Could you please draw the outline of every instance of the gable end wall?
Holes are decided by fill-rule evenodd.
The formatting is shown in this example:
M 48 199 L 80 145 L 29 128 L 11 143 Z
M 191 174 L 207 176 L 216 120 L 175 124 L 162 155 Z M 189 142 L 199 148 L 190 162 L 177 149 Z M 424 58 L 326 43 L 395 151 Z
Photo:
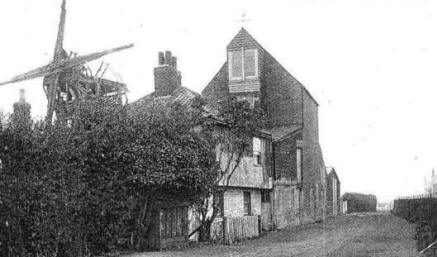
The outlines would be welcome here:
M 270 128 L 302 124 L 303 121 L 302 116 L 302 100 L 301 95 L 302 88 L 299 82 L 294 78 L 271 56 L 265 52 L 263 63 L 263 69 L 261 70 L 262 92 L 264 100 L 263 102 L 268 118 L 269 126 Z

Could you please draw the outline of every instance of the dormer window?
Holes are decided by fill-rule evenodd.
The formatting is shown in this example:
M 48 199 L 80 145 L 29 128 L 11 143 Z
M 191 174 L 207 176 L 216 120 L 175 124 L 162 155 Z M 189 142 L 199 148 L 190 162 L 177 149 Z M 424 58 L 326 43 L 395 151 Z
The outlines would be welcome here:
M 229 62 L 229 77 L 231 81 L 240 80 L 250 79 L 258 77 L 258 53 L 256 49 L 247 49 L 241 48 L 241 50 L 230 51 L 228 56 Z

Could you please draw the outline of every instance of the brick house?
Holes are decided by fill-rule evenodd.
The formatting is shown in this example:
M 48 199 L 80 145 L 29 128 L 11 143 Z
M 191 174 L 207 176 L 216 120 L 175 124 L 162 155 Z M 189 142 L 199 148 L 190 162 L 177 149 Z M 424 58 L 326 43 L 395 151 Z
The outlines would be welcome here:
M 284 68 L 283 68 L 243 27 L 227 46 L 227 60 L 202 92 L 202 96 L 212 105 L 233 96 L 239 99 L 248 101 L 252 106 L 261 106 L 267 115 L 268 123 L 265 129 L 272 137 L 271 145 L 264 148 L 272 151 L 264 153 L 270 156 L 272 161 L 271 168 L 272 186 L 264 189 L 270 190 L 273 225 L 277 228 L 282 228 L 286 226 L 321 220 L 325 218 L 326 194 L 326 170 L 319 142 L 318 131 L 318 103 L 305 87 Z M 239 197 L 235 196 L 236 206 L 244 206 L 242 192 L 237 192 Z
M 334 168 L 332 167 L 328 167 L 327 170 L 328 170 L 327 181 L 327 216 L 337 216 L 341 214 L 342 201 L 341 198 L 340 181 L 338 176 Z
M 222 232 L 224 217 L 231 219 L 237 217 L 251 217 L 251 221 L 257 229 L 255 234 L 259 232 L 258 223 L 263 230 L 270 230 L 273 226 L 272 208 L 270 201 L 270 194 L 272 190 L 272 183 L 271 158 L 270 150 L 272 138 L 270 133 L 260 131 L 253 139 L 251 153 L 244 156 L 227 184 L 225 178 L 220 182 L 220 186 L 227 186 L 223 196 L 223 203 L 220 214 L 213 225 L 212 233 L 219 237 L 224 237 Z M 178 103 L 188 107 L 201 95 L 181 85 L 181 74 L 177 67 L 177 59 L 169 51 L 158 53 L 159 66 L 154 69 L 155 91 L 130 104 L 130 108 L 142 108 L 154 102 L 160 102 L 166 104 Z M 160 211 L 159 223 L 161 228 L 157 230 L 154 237 L 159 238 L 154 241 L 155 248 L 161 248 L 186 241 L 188 234 L 198 226 L 198 217 L 196 212 L 192 207 L 182 203 L 175 203 L 163 207 Z M 217 157 L 222 167 L 226 166 L 230 155 L 224 154 L 222 158 Z M 217 124 L 214 129 L 215 133 L 226 133 L 226 126 Z M 208 106 L 205 115 L 206 119 L 213 116 L 213 106 Z M 171 233 L 175 230 L 183 233 Z M 195 235 L 190 239 L 196 239 Z

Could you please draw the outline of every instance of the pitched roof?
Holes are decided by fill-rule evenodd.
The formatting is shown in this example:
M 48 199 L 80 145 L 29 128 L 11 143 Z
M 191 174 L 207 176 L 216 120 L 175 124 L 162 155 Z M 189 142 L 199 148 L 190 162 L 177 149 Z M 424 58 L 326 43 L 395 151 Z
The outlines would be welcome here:
M 169 104 L 179 103 L 183 105 L 188 105 L 192 104 L 197 97 L 202 97 L 197 93 L 185 87 L 181 86 L 177 88 L 176 88 L 171 95 L 165 96 L 155 96 L 155 92 L 153 92 L 145 96 L 130 104 L 132 107 L 143 106 L 147 106 L 154 102 L 159 102 L 163 104 Z
M 181 86 L 175 89 L 171 95 L 163 96 L 155 96 L 155 91 L 141 98 L 136 101 L 129 104 L 129 108 L 145 108 L 149 107 L 154 103 L 161 104 L 167 106 L 177 103 L 188 108 L 190 108 L 197 98 L 201 98 L 201 95 L 185 87 Z M 217 117 L 218 111 L 214 107 L 210 105 L 203 106 L 203 111 L 202 115 L 207 119 L 211 120 L 217 124 L 223 125 L 224 123 L 221 119 Z
M 301 129 L 301 126 L 295 125 L 291 125 L 293 126 L 282 127 L 274 128 L 268 131 L 272 134 L 272 139 L 275 143 L 275 141 L 280 141 L 285 139 L 292 135 L 294 133 Z
M 278 63 L 283 70 L 290 76 L 295 80 L 298 82 L 298 83 L 313 101 L 318 105 L 319 105 L 317 101 L 314 97 L 304 85 L 298 80 L 286 69 L 265 49 L 262 46 L 247 30 L 243 27 L 231 41 L 228 45 L 226 49 L 238 49 L 244 46 L 249 47 L 256 47 L 262 50 L 267 55 L 274 60 L 274 62 Z M 226 69 L 228 68 L 226 65 Z
M 244 46 L 247 47 L 247 46 L 251 47 L 255 46 L 256 47 L 262 48 L 262 47 L 247 31 L 243 26 L 237 34 L 231 41 L 228 45 L 227 48 L 228 49 L 239 49 Z
M 327 172 L 329 177 L 334 176 L 335 176 L 338 182 L 340 182 L 338 175 L 336 172 L 334 167 L 326 167 Z

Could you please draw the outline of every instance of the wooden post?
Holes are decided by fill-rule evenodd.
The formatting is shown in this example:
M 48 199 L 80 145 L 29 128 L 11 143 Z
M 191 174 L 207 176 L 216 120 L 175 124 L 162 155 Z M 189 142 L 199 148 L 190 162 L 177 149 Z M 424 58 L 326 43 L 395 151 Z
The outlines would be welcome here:
M 157 239 L 156 237 L 157 243 L 157 248 L 160 249 L 161 249 L 162 245 L 161 246 L 162 238 L 162 234 L 163 224 L 162 222 L 163 210 L 161 209 L 158 214 L 158 226 Z

